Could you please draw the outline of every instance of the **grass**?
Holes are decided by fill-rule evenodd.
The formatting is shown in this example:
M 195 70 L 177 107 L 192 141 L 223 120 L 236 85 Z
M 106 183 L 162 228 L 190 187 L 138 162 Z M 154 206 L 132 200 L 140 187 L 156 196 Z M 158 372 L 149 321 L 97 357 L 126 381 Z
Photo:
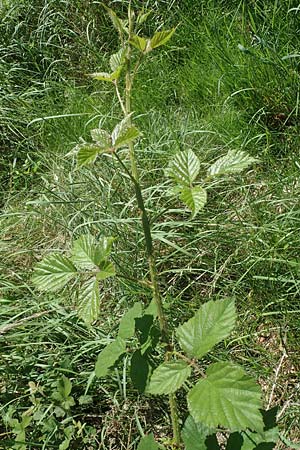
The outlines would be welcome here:
M 0 322 L 1 414 L 5 415 L 10 405 L 16 409 L 16 418 L 35 404 L 28 383 L 33 382 L 38 388 L 34 396 L 42 416 L 27 431 L 28 448 L 57 448 L 65 438 L 64 428 L 74 420 L 86 426 L 73 440 L 70 448 L 134 449 L 141 432 L 152 429 L 161 441 L 169 433 L 170 425 L 163 399 L 150 406 L 148 397 L 137 397 L 128 378 L 128 367 L 121 365 L 108 382 L 92 381 L 87 391 L 87 384 L 98 353 L 115 333 L 118 320 L 136 298 L 147 302 L 150 294 L 140 283 L 146 270 L 140 221 L 132 190 L 125 176 L 104 158 L 91 170 L 76 170 L 72 155 L 66 157 L 81 137 L 88 139 L 90 129 L 102 124 L 110 130 L 118 120 L 117 104 L 106 85 L 91 83 L 83 74 L 107 64 L 107 52 L 116 48 L 109 23 L 94 4 L 85 10 L 85 1 L 68 3 L 49 2 L 47 7 L 36 4 L 7 2 L 1 33 L 1 142 L 2 212 L 0 220 L 0 279 L 1 295 Z M 227 2 L 183 1 L 179 6 L 174 2 L 158 2 L 149 31 L 163 20 L 169 27 L 180 22 L 176 36 L 167 49 L 153 54 L 139 74 L 134 100 L 138 126 L 143 132 L 137 151 L 148 209 L 157 219 L 153 227 L 162 285 L 166 293 L 165 305 L 172 325 L 190 316 L 205 300 L 235 295 L 239 313 L 238 326 L 231 339 L 208 356 L 212 360 L 228 357 L 240 362 L 259 379 L 264 391 L 266 405 L 279 407 L 279 425 L 284 438 L 298 443 L 299 411 L 299 288 L 299 187 L 298 63 L 297 50 L 299 46 L 296 2 L 235 2 L 234 7 Z M 69 248 L 73 238 L 88 231 L 96 235 L 104 233 L 117 237 L 113 257 L 120 277 L 120 281 L 107 284 L 102 294 L 102 316 L 95 326 L 88 330 L 77 318 L 67 292 L 58 296 L 40 294 L 34 290 L 30 278 L 32 267 L 44 254 Z M 165 212 L 166 179 L 163 171 L 171 154 L 188 146 L 201 158 L 203 173 L 210 162 L 231 148 L 242 148 L 260 159 L 260 164 L 243 176 L 209 187 L 209 202 L 203 213 L 190 222 L 188 213 L 178 203 Z M 61 375 L 70 377 L 76 405 L 67 417 L 55 416 L 52 396 Z M 4 420 L 0 426 L 1 448 L 11 448 L 13 435 Z M 277 449 L 291 448 L 289 444 L 279 443 Z M 90 396 L 83 405 L 79 399 L 85 394 Z M 78 50 L 82 56 L 78 65 Z

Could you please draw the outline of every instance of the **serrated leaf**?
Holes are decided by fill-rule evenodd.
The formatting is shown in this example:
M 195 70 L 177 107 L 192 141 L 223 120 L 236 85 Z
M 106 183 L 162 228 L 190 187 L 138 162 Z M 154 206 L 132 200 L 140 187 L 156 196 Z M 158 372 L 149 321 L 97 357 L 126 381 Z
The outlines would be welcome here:
M 193 318 L 178 327 L 176 331 L 176 334 L 181 347 L 189 356 L 200 358 L 213 348 L 218 343 L 229 336 L 235 325 L 236 315 L 234 300 L 229 298 L 228 299 L 206 302 L 196 313 Z
M 98 281 L 103 280 L 110 277 L 115 276 L 116 272 L 115 273 L 115 268 L 114 264 L 109 261 L 105 261 L 99 264 L 100 271 L 97 273 L 96 277 Z
M 151 394 L 158 395 L 169 394 L 177 391 L 187 379 L 191 374 L 191 367 L 184 361 L 169 361 L 162 364 L 155 369 L 151 377 L 147 392 Z
M 115 238 L 102 236 L 97 242 L 92 235 L 88 234 L 80 236 L 73 244 L 72 253 L 72 261 L 77 265 L 83 268 L 90 269 L 94 268 L 95 266 L 100 267 L 102 262 L 106 262 L 106 258 L 110 255 L 112 244 Z
M 112 133 L 112 144 L 114 148 L 119 148 L 127 145 L 134 140 L 139 136 L 139 132 L 137 128 L 131 125 L 130 116 L 126 116 L 122 121 L 117 124 Z
M 191 187 L 187 186 L 185 186 L 181 188 L 179 197 L 192 212 L 194 217 L 203 207 L 204 207 L 207 201 L 207 193 L 205 189 L 200 186 L 195 186 Z
M 147 383 L 150 368 L 148 361 L 147 356 L 142 354 L 140 349 L 134 352 L 131 358 L 130 374 L 131 380 L 135 388 L 141 393 L 145 391 Z
M 125 342 L 122 338 L 117 338 L 116 340 L 106 346 L 101 352 L 98 357 L 95 368 L 95 373 L 97 377 L 105 377 L 110 369 L 116 362 L 122 354 L 126 352 L 126 347 Z
M 85 323 L 89 325 L 95 321 L 98 318 L 100 309 L 100 302 L 99 285 L 97 280 L 94 276 L 88 280 L 81 286 L 79 294 L 78 315 Z
M 180 152 L 176 154 L 172 161 L 171 161 L 167 170 L 167 174 L 177 183 L 181 185 L 190 187 L 192 183 L 198 175 L 200 168 L 200 163 L 198 158 L 192 150 L 188 149 Z
M 137 448 L 137 450 L 159 450 L 159 446 L 158 445 L 155 441 L 153 433 L 150 434 L 145 436 L 141 439 L 139 444 Z
M 97 128 L 98 129 L 95 129 L 91 130 L 91 136 L 94 142 L 95 141 L 96 142 L 98 146 L 105 148 L 110 148 L 112 145 L 111 141 L 111 137 L 109 133 L 105 130 Z
M 118 17 L 116 13 L 110 8 L 103 3 L 100 4 L 104 7 L 108 14 L 114 26 L 121 35 L 124 31 L 126 32 L 128 31 L 126 27 L 126 21 L 125 21 Z
M 120 148 L 126 146 L 131 142 L 138 138 L 140 134 L 138 129 L 134 126 L 132 126 L 118 136 L 114 144 L 115 149 Z
M 95 72 L 88 75 L 91 77 L 99 81 L 113 82 L 119 78 L 122 70 L 122 66 L 121 66 L 111 73 L 103 72 Z
M 243 170 L 247 168 L 254 163 L 259 161 L 258 160 L 250 156 L 244 151 L 233 150 L 229 150 L 227 154 L 219 159 L 213 164 L 211 166 L 208 170 L 208 176 L 214 176 L 219 175 L 240 173 Z
M 111 55 L 110 60 L 110 66 L 113 72 L 117 71 L 119 69 L 123 66 L 125 58 L 125 51 L 122 47 L 117 53 Z
M 32 278 L 32 282 L 41 290 L 46 291 L 56 291 L 63 288 L 72 278 L 76 276 L 77 272 L 76 268 L 73 264 L 70 259 L 60 254 L 55 253 L 42 258 L 44 259 L 35 266 L 34 273 Z
M 184 426 L 182 430 L 182 438 L 185 445 L 185 450 L 213 450 L 209 446 L 208 448 L 206 440 L 209 435 L 215 432 L 215 428 L 210 428 L 205 425 L 201 423 L 196 423 L 191 415 L 186 419 Z
M 151 10 L 144 12 L 143 10 L 141 11 L 140 11 L 136 20 L 137 25 L 141 25 L 146 21 L 149 16 L 153 11 Z
M 150 42 L 151 49 L 154 49 L 165 44 L 170 40 L 174 33 L 176 29 L 174 28 L 172 28 L 174 29 L 157 32 L 154 35 L 151 39 Z
M 94 163 L 98 155 L 104 153 L 109 150 L 106 148 L 104 148 L 96 144 L 90 144 L 86 143 L 88 144 L 82 144 L 77 146 L 77 163 L 78 167 L 91 164 Z
M 131 338 L 134 334 L 135 330 L 135 319 L 142 316 L 142 306 L 140 302 L 136 302 L 124 315 L 121 320 L 119 327 L 119 329 L 118 336 L 123 339 L 127 339 Z
M 261 432 L 263 431 L 263 420 L 260 412 L 261 404 L 261 392 L 260 388 L 256 383 L 241 367 L 225 362 L 210 365 L 207 371 L 207 377 L 198 381 L 188 394 L 188 408 L 190 413 L 196 422 L 201 422 L 210 427 L 216 427 L 221 426 L 227 428 L 232 431 L 240 431 L 249 428 Z
M 131 36 L 131 40 L 129 42 L 136 48 L 142 52 L 146 51 L 147 43 L 151 41 L 144 38 L 134 34 L 134 35 Z

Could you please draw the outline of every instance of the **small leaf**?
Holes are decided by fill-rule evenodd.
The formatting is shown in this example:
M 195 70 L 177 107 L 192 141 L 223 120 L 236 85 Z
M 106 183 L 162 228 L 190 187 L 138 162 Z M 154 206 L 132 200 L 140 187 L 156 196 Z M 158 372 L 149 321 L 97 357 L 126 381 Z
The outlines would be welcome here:
M 176 29 L 177 28 L 172 28 L 174 29 L 157 32 L 154 35 L 151 39 L 150 42 L 151 49 L 154 49 L 165 44 L 170 40 L 174 33 Z
M 259 161 L 258 160 L 248 155 L 246 152 L 242 151 L 233 150 L 229 150 L 227 154 L 216 161 L 208 170 L 208 176 L 214 176 L 219 175 L 240 173 L 243 170 L 247 168 L 254 163 Z
M 176 333 L 178 339 L 181 347 L 189 356 L 200 358 L 213 348 L 218 343 L 229 336 L 235 325 L 236 315 L 234 300 L 229 298 L 222 300 L 206 302 L 196 313 L 193 318 L 178 327 Z
M 213 450 L 207 446 L 206 440 L 209 435 L 215 432 L 215 428 L 210 428 L 201 423 L 196 423 L 192 416 L 188 416 L 185 422 L 184 426 L 182 430 L 182 438 L 185 445 L 185 450 Z
M 147 43 L 150 42 L 150 41 L 144 38 L 134 34 L 134 35 L 131 36 L 131 40 L 129 42 L 136 48 L 142 52 L 146 51 Z
M 79 405 L 85 405 L 92 404 L 93 402 L 93 397 L 90 395 L 81 395 L 78 400 Z
M 152 10 L 146 11 L 145 13 L 142 9 L 142 11 L 140 11 L 136 20 L 137 25 L 142 25 L 147 19 L 152 12 Z
M 185 186 L 181 189 L 180 198 L 192 212 L 194 217 L 203 207 L 204 207 L 207 201 L 207 193 L 205 189 L 200 186 L 195 186 L 191 187 Z
M 149 434 L 151 435 L 147 435 L 143 437 L 140 441 L 139 446 L 138 444 L 137 450 L 159 450 L 159 446 L 158 445 L 155 441 L 153 433 Z
M 191 369 L 189 365 L 184 361 L 170 361 L 162 364 L 155 369 L 151 377 L 147 392 L 151 394 L 158 395 L 169 394 L 177 391 L 187 379 L 191 374 Z
M 98 128 L 96 129 L 91 130 L 91 136 L 94 141 L 101 147 L 106 148 L 110 148 L 112 145 L 111 141 L 111 137 L 109 133 L 105 130 L 103 130 Z
M 33 283 L 41 290 L 46 291 L 56 291 L 63 288 L 77 273 L 77 269 L 73 264 L 70 259 L 60 254 L 54 253 L 43 258 L 43 260 L 36 265 L 32 279 Z
M 209 366 L 207 370 L 207 377 L 199 380 L 195 386 L 190 391 L 188 395 L 188 409 L 196 422 L 201 422 L 209 427 L 216 427 L 220 426 L 225 427 L 233 431 L 240 431 L 249 428 L 261 432 L 263 431 L 263 420 L 260 412 L 261 404 L 261 393 L 260 388 L 256 383 L 241 367 L 228 363 L 216 363 Z
M 96 159 L 99 154 L 107 152 L 109 150 L 106 148 L 104 148 L 96 144 L 91 144 L 85 143 L 87 144 L 81 144 L 77 146 L 77 163 L 78 167 L 91 164 L 95 162 Z
M 78 315 L 85 323 L 89 325 L 95 321 L 98 317 L 100 309 L 100 304 L 99 285 L 97 280 L 93 276 L 83 284 L 80 289 L 79 296 Z
M 110 277 L 115 276 L 115 269 L 114 264 L 109 261 L 105 261 L 100 264 L 99 265 L 100 270 L 97 274 L 96 277 L 98 281 L 103 280 Z
M 67 398 L 70 394 L 72 389 L 72 385 L 71 381 L 67 377 L 63 375 L 61 379 L 58 382 L 58 390 L 64 398 Z
M 149 365 L 148 360 L 146 355 L 142 355 L 141 350 L 136 350 L 133 354 L 131 358 L 130 374 L 131 380 L 135 388 L 141 393 L 145 391 L 148 379 L 149 371 Z
M 103 3 L 100 4 L 104 7 L 108 14 L 114 26 L 121 35 L 124 31 L 126 32 L 128 31 L 126 27 L 126 22 L 118 17 L 116 13 L 110 8 Z
M 123 66 L 125 58 L 125 51 L 122 47 L 118 52 L 110 56 L 110 66 L 113 72 L 117 71 L 118 70 Z
M 137 128 L 131 125 L 130 116 L 126 116 L 122 121 L 117 124 L 112 133 L 112 143 L 114 148 L 119 148 L 127 145 L 134 140 L 139 136 L 139 132 Z
M 116 340 L 106 346 L 101 352 L 98 357 L 95 368 L 95 373 L 97 377 L 105 377 L 110 369 L 116 362 L 122 354 L 126 352 L 126 347 L 125 342 L 122 338 L 117 338 Z
M 135 319 L 142 316 L 142 306 L 140 302 L 136 302 L 124 315 L 122 318 L 120 323 L 118 336 L 123 339 L 127 339 L 131 338 L 134 334 L 135 330 Z
M 192 183 L 196 178 L 199 172 L 200 168 L 200 163 L 198 158 L 192 150 L 188 149 L 180 152 L 176 154 L 172 161 L 171 161 L 167 170 L 167 174 L 177 183 L 181 185 L 190 187 Z

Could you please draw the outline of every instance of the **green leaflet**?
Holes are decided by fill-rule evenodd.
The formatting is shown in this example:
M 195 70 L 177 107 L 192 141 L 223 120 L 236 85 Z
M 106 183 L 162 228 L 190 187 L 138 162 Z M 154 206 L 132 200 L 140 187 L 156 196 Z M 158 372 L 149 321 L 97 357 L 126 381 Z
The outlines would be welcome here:
M 95 268 L 95 266 L 100 268 L 101 263 L 106 261 L 109 256 L 110 255 L 114 238 L 110 237 L 102 236 L 97 240 L 90 234 L 80 236 L 76 241 L 75 239 L 72 250 L 72 261 L 77 265 L 83 268 L 87 269 L 91 269 Z
M 122 338 L 117 338 L 116 340 L 106 346 L 101 352 L 98 357 L 95 368 L 95 373 L 97 377 L 105 377 L 110 369 L 116 362 L 122 354 L 126 352 L 126 347 L 125 342 Z
M 43 258 L 43 260 L 36 265 L 32 279 L 32 281 L 40 290 L 47 291 L 56 291 L 63 288 L 77 273 L 77 269 L 73 264 L 70 259 L 58 253 L 54 253 Z
M 230 174 L 240 173 L 240 172 L 248 167 L 252 164 L 259 161 L 258 160 L 250 156 L 244 151 L 233 150 L 229 150 L 227 154 L 219 159 L 213 164 L 211 166 L 208 170 L 208 176 L 212 176 Z
M 210 444 L 208 447 L 207 437 L 216 431 L 214 428 L 210 428 L 201 423 L 196 423 L 192 416 L 188 416 L 185 422 L 184 426 L 182 430 L 182 438 L 185 445 L 185 450 L 213 450 L 213 446 Z M 219 449 L 219 445 L 215 448 Z
M 192 212 L 194 217 L 203 207 L 204 207 L 207 201 L 207 193 L 205 189 L 200 186 L 195 186 L 191 187 L 187 186 L 185 186 L 181 188 L 180 193 L 180 198 Z
M 172 361 L 166 362 L 157 367 L 154 371 L 151 377 L 147 392 L 151 394 L 158 395 L 168 394 L 176 392 L 178 390 L 191 374 L 191 369 L 189 365 L 184 361 Z
M 130 116 L 127 116 L 120 122 L 116 125 L 112 133 L 112 144 L 115 149 L 120 148 L 127 145 L 134 140 L 139 136 L 139 132 L 137 128 L 136 127 L 131 125 Z
M 87 165 L 94 163 L 98 155 L 104 153 L 108 151 L 107 148 L 102 147 L 97 144 L 92 144 L 84 143 L 86 144 L 81 144 L 76 147 L 78 151 L 77 152 L 77 166 L 79 167 Z
M 236 315 L 234 300 L 229 298 L 229 299 L 214 301 L 212 300 L 204 304 L 196 313 L 193 318 L 178 327 L 176 333 L 179 342 L 183 350 L 190 356 L 200 358 L 213 348 L 218 343 L 229 336 L 235 325 Z
M 159 447 L 154 438 L 153 433 L 150 434 L 145 436 L 141 439 L 139 444 L 137 450 L 159 450 Z
M 150 41 L 150 45 L 151 49 L 154 49 L 163 45 L 167 43 L 171 38 L 175 32 L 176 30 L 176 28 L 172 28 L 171 30 L 167 30 L 156 32 Z
M 167 175 L 173 179 L 177 183 L 181 186 L 191 187 L 192 182 L 195 180 L 199 173 L 200 167 L 200 163 L 198 158 L 192 150 L 188 149 L 177 153 L 170 163 L 167 170 Z
M 197 383 L 190 391 L 188 395 L 188 406 L 190 413 L 196 422 L 201 422 L 209 427 L 214 427 L 221 426 L 229 429 L 232 431 L 241 431 L 249 428 L 257 431 L 262 432 L 264 426 L 260 410 L 262 405 L 260 388 L 252 378 L 245 373 L 241 367 L 226 362 L 213 364 L 207 369 L 207 377 L 200 380 Z
M 86 324 L 90 325 L 98 318 L 100 309 L 100 302 L 99 285 L 97 280 L 93 276 L 83 284 L 80 289 L 79 294 L 78 315 Z
M 142 316 L 142 306 L 140 302 L 136 302 L 124 315 L 121 320 L 119 328 L 118 336 L 123 339 L 127 339 L 131 338 L 134 334 L 135 330 L 135 319 Z

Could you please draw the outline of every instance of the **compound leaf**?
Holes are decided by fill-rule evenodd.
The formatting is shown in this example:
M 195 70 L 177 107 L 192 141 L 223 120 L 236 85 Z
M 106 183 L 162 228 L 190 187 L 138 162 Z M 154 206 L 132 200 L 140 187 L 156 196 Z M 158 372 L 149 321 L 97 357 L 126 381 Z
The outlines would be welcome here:
M 139 444 L 137 448 L 137 450 L 159 450 L 159 446 L 158 445 L 155 441 L 153 433 L 146 435 L 141 439 Z
M 188 394 L 188 405 L 189 411 L 196 422 L 201 422 L 210 427 L 222 426 L 234 431 L 241 431 L 249 428 L 257 431 L 262 432 L 264 426 L 260 409 L 262 404 L 260 387 L 256 383 L 241 367 L 225 362 L 210 365 L 207 371 L 207 377 L 198 381 Z
M 240 172 L 248 167 L 252 164 L 258 161 L 258 160 L 248 155 L 246 152 L 237 150 L 229 150 L 227 154 L 216 161 L 212 164 L 208 170 L 208 176 L 214 176 L 219 175 L 240 173 Z
M 184 186 L 190 187 L 192 183 L 196 178 L 199 172 L 200 168 L 200 162 L 198 158 L 192 150 L 188 149 L 180 152 L 176 154 L 172 161 L 171 161 L 167 170 L 167 174 L 177 183 Z
M 54 253 L 43 258 L 43 260 L 36 265 L 32 279 L 33 283 L 41 290 L 46 291 L 56 291 L 62 288 L 77 274 L 77 270 L 70 259 L 60 254 Z
M 234 327 L 236 318 L 236 313 L 233 299 L 228 298 L 223 300 L 214 301 L 212 300 L 204 304 L 196 313 L 193 318 L 179 326 L 176 331 L 176 335 L 183 350 L 190 356 L 200 358 L 213 348 L 218 343 L 229 336 Z
M 162 364 L 155 369 L 151 377 L 149 385 L 147 389 L 148 393 L 156 395 L 169 394 L 177 391 L 187 379 L 191 374 L 191 369 L 189 365 L 184 361 L 170 361 Z
M 126 116 L 121 122 L 117 124 L 112 133 L 112 143 L 114 148 L 119 148 L 127 145 L 134 140 L 139 136 L 139 132 L 137 128 L 136 127 L 131 125 L 130 120 L 130 116 Z
M 205 189 L 200 186 L 195 186 L 191 187 L 187 186 L 183 186 L 180 192 L 180 198 L 187 207 L 192 211 L 194 217 L 203 207 L 204 207 L 207 201 L 207 193 Z
M 110 369 L 116 362 L 122 354 L 126 352 L 126 347 L 125 342 L 122 338 L 118 338 L 106 346 L 101 352 L 98 357 L 95 368 L 95 373 L 97 377 L 105 377 Z
M 118 336 L 123 339 L 128 339 L 130 338 L 134 335 L 135 331 L 135 319 L 142 316 L 142 306 L 140 302 L 136 302 L 124 315 L 121 320 L 119 328 Z
M 174 33 L 176 29 L 177 28 L 172 28 L 174 29 L 157 32 L 154 35 L 151 39 L 150 42 L 151 49 L 154 49 L 165 44 L 170 40 Z
M 85 323 L 89 325 L 97 319 L 99 314 L 100 306 L 99 284 L 95 277 L 92 277 L 83 284 L 80 289 L 79 296 L 78 315 Z

